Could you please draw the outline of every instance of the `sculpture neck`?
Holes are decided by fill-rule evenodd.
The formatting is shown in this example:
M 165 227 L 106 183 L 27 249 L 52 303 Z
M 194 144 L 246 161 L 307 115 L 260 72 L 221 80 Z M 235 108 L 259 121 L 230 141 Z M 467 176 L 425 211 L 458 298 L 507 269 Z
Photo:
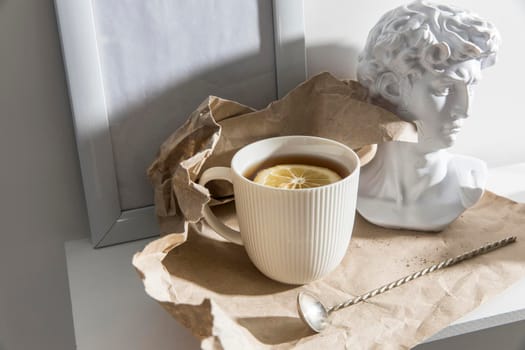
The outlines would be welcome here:
M 377 152 L 373 162 L 377 168 L 376 171 L 385 177 L 385 181 L 397 188 L 396 192 L 403 193 L 404 200 L 416 200 L 424 190 L 438 183 L 443 180 L 447 173 L 447 166 L 449 158 L 448 152 L 444 149 L 431 152 L 424 151 L 419 147 L 417 143 L 399 142 L 386 142 L 378 146 Z

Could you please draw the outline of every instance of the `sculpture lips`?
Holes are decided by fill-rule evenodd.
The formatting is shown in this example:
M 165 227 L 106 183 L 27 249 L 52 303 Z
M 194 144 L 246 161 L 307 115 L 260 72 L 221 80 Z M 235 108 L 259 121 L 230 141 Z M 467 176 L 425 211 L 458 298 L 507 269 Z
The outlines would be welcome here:
M 461 128 L 459 127 L 453 127 L 451 128 L 444 128 L 444 131 L 447 133 L 452 134 L 456 134 L 460 132 Z
M 450 134 L 456 134 L 460 132 L 461 128 L 463 123 L 458 120 L 449 124 L 445 124 L 442 129 L 445 133 Z

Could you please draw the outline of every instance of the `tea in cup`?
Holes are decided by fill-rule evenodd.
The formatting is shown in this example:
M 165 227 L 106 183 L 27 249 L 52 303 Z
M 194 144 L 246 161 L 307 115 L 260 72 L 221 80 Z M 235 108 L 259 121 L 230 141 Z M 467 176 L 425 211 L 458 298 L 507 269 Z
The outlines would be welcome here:
M 220 221 L 206 205 L 203 211 L 204 219 L 216 232 L 231 242 L 244 245 L 248 255 L 256 267 L 269 278 L 288 284 L 303 284 L 321 278 L 337 267 L 346 253 L 352 233 L 354 222 L 360 163 L 358 157 L 352 149 L 338 142 L 324 138 L 308 136 L 284 136 L 261 140 L 248 145 L 236 152 L 231 161 L 231 167 L 216 167 L 208 169 L 201 176 L 199 184 L 204 185 L 213 180 L 227 180 L 233 184 L 236 209 L 240 232 L 230 228 Z

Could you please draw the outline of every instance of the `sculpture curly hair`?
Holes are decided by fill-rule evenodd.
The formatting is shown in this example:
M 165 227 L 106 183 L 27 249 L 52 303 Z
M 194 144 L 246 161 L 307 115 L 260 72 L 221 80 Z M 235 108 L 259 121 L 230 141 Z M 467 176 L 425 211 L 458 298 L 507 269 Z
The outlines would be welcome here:
M 500 41 L 500 36 L 493 24 L 467 11 L 450 6 L 434 4 L 419 0 L 387 12 L 372 29 L 369 34 L 366 45 L 358 58 L 357 77 L 361 84 L 369 88 L 372 95 L 383 95 L 381 84 L 382 76 L 386 73 L 393 73 L 401 84 L 409 84 L 426 71 L 443 72 L 449 65 L 472 59 L 480 59 L 482 69 L 494 64 Z

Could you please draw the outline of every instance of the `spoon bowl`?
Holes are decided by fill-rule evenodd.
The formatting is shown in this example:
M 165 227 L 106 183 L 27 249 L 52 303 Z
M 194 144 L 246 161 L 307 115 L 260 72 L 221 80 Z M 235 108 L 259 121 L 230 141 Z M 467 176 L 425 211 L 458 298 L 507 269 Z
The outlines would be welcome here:
M 305 292 L 300 292 L 297 297 L 297 307 L 301 318 L 313 331 L 318 333 L 325 329 L 328 323 L 328 311 L 324 306 L 317 298 L 310 294 Z

